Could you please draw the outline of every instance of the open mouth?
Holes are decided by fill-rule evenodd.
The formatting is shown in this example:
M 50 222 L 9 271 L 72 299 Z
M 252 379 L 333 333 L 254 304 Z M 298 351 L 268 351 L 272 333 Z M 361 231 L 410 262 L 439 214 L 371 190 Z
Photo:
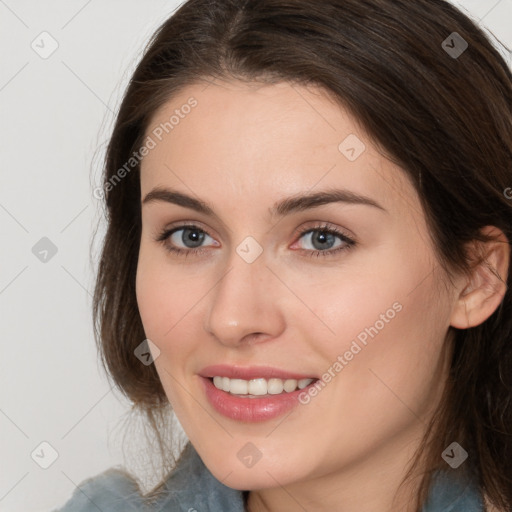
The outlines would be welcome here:
M 230 395 L 245 398 L 268 398 L 277 395 L 292 393 L 296 391 L 304 389 L 319 379 L 315 378 L 291 379 L 286 379 L 272 378 L 268 379 L 262 378 L 257 378 L 249 380 L 241 379 L 233 379 L 221 376 L 209 377 L 209 379 L 217 389 L 229 393 Z
M 283 415 L 302 403 L 300 397 L 320 380 L 317 378 L 288 378 L 282 379 L 272 377 L 268 378 L 258 377 L 256 371 L 247 371 L 249 379 L 230 378 L 217 374 L 223 371 L 219 369 L 208 376 L 200 376 L 204 387 L 204 391 L 207 399 L 216 411 L 226 417 L 241 422 L 263 422 Z

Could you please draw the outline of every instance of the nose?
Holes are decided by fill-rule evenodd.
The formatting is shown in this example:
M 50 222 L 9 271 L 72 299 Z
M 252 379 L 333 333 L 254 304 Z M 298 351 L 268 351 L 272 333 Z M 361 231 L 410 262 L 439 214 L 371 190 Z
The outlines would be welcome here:
M 231 347 L 263 341 L 276 338 L 282 333 L 285 327 L 284 314 L 282 308 L 284 295 L 287 290 L 266 265 L 264 258 L 260 257 L 251 263 L 244 261 L 235 251 L 230 259 L 225 272 L 209 295 L 210 301 L 204 327 L 207 332 L 215 337 L 218 342 Z

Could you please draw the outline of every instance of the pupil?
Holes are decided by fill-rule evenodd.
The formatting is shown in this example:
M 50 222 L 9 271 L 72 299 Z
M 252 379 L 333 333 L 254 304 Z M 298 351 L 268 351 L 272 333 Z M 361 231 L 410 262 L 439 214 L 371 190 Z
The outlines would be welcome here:
M 200 246 L 204 238 L 204 233 L 200 233 L 196 230 L 195 230 L 187 228 L 183 231 L 184 242 L 186 246 L 189 241 L 191 241 L 194 245 L 194 243 L 198 246 Z
M 331 233 L 323 232 L 316 232 L 319 234 L 315 235 L 317 236 L 312 238 L 315 240 L 319 240 L 320 242 L 320 244 L 324 244 L 328 241 L 332 241 L 331 239 L 335 237 Z

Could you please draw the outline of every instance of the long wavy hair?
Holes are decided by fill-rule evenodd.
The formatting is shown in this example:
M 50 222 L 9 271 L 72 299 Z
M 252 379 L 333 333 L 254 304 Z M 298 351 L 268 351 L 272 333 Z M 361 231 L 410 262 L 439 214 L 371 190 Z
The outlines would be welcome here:
M 449 282 L 457 271 L 469 275 L 475 262 L 467 252 L 468 242 L 489 242 L 480 229 L 489 225 L 498 227 L 512 241 L 512 71 L 481 27 L 445 0 L 190 0 L 182 4 L 151 38 L 124 94 L 107 149 L 102 179 L 102 195 L 108 225 L 101 248 L 93 301 L 94 331 L 101 359 L 108 376 L 152 429 L 164 461 L 169 459 L 164 438 L 170 407 L 154 365 L 142 365 L 133 350 L 146 338 L 136 302 L 135 281 L 141 232 L 140 161 L 131 159 L 143 145 L 155 112 L 186 86 L 214 78 L 272 83 L 283 82 L 320 86 L 359 121 L 381 152 L 402 168 L 418 192 L 440 266 Z M 465 465 L 473 471 L 481 490 L 495 507 L 506 510 L 512 509 L 512 300 L 509 271 L 506 293 L 498 308 L 484 323 L 469 329 L 448 328 L 446 343 L 452 343 L 451 369 L 442 398 L 411 467 L 426 467 L 417 501 L 418 511 L 426 500 L 433 471 L 445 466 L 440 453 L 456 439 L 471 455 Z M 468 44 L 461 55 L 449 51 L 461 43 L 454 31 Z

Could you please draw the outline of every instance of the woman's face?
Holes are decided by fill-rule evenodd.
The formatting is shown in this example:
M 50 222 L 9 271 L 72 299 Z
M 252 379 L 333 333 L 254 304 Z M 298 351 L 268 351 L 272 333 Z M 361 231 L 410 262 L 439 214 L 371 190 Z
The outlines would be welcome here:
M 223 483 L 236 489 L 262 489 L 332 478 L 333 490 L 341 473 L 352 481 L 373 474 L 392 480 L 394 468 L 401 472 L 413 453 L 442 390 L 447 367 L 443 349 L 455 297 L 439 284 L 443 276 L 436 262 L 419 199 L 402 170 L 379 153 L 352 116 L 316 89 L 282 83 L 262 86 L 219 82 L 189 86 L 165 105 L 152 120 L 146 135 L 148 151 L 141 168 L 142 232 L 136 284 L 137 299 L 146 336 L 157 348 L 154 362 L 167 395 L 185 431 L 210 471 Z M 156 188 L 169 192 L 147 197 Z M 169 234 L 164 241 L 157 241 L 163 231 Z

